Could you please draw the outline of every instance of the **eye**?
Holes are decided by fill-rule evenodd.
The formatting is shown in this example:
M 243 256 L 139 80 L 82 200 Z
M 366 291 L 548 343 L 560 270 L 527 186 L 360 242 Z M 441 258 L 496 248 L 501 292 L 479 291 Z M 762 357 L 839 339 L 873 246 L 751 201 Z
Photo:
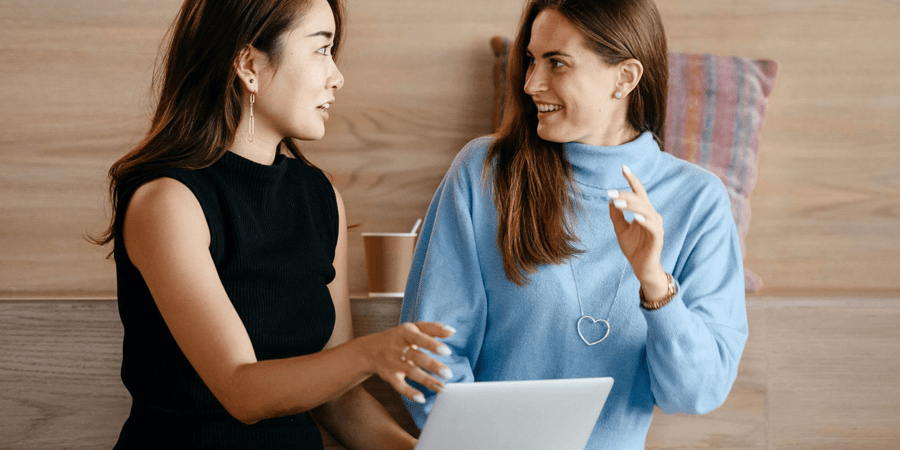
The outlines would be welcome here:
M 329 44 L 327 45 L 322 47 L 317 50 L 316 52 L 323 55 L 327 56 L 331 56 L 329 51 L 333 44 Z
M 555 68 L 562 67 L 565 65 L 562 61 L 554 59 L 551 59 L 550 62 L 552 67 Z
M 531 66 L 535 65 L 535 59 L 534 57 L 530 55 L 526 55 L 526 60 L 528 65 Z

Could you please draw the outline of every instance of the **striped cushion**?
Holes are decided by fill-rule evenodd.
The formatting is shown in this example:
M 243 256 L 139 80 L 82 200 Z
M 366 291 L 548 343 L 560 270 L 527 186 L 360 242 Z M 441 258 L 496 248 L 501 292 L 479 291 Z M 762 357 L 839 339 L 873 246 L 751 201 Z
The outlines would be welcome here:
M 718 175 L 727 188 L 743 254 L 746 255 L 745 236 L 749 228 L 750 214 L 750 197 L 756 182 L 760 130 L 762 125 L 768 98 L 776 78 L 777 64 L 773 61 L 730 56 L 703 55 L 669 52 L 669 93 L 665 131 L 665 151 L 701 166 Z M 494 75 L 495 99 L 492 120 L 495 131 L 498 127 L 501 118 L 506 81 L 505 72 L 510 43 L 508 37 L 496 36 L 490 41 L 495 54 Z M 747 291 L 757 291 L 761 286 L 761 279 L 745 267 L 745 283 Z
M 665 150 L 674 155 L 697 164 L 716 174 L 724 183 L 730 196 L 732 213 L 736 222 L 743 254 L 746 255 L 745 236 L 749 228 L 751 210 L 750 197 L 756 182 L 759 144 L 759 132 L 762 126 L 768 98 L 775 80 L 778 65 L 773 61 L 731 56 L 703 55 L 671 52 L 669 56 L 669 92 L 665 133 Z M 745 268 L 745 282 L 747 291 L 757 291 L 761 286 L 761 281 L 753 272 Z

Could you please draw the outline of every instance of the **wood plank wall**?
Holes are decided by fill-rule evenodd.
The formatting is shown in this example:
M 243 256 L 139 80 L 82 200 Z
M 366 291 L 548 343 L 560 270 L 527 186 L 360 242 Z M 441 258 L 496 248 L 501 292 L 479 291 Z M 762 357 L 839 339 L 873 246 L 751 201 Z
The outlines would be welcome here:
M 748 319 L 751 332 L 733 389 L 723 407 L 703 416 L 665 415 L 657 410 L 647 438 L 647 450 L 710 449 L 756 450 L 771 449 L 836 449 L 895 450 L 900 447 L 898 423 L 900 391 L 895 368 L 900 367 L 900 342 L 894 336 L 900 313 L 896 299 L 817 299 L 759 297 L 748 299 Z M 112 447 L 127 416 L 132 400 L 119 379 L 122 332 L 115 301 L 7 301 L 0 303 L 0 446 L 4 450 L 95 449 Z M 353 300 L 354 328 L 361 334 L 380 330 L 382 323 L 398 320 L 398 301 L 362 299 Z M 363 384 L 409 432 L 416 433 L 415 426 L 395 391 L 375 376 Z M 326 450 L 344 450 L 329 436 L 325 435 Z
M 841 293 L 880 295 L 900 293 L 900 199 L 900 127 L 900 43 L 900 5 L 895 1 L 687 0 L 659 2 L 672 49 L 777 59 L 781 67 L 762 135 L 759 180 L 753 199 L 753 217 L 748 239 L 747 264 L 764 279 L 764 293 L 788 295 Z M 178 7 L 178 0 L 63 2 L 48 0 L 0 0 L 0 172 L 0 293 L 1 297 L 112 296 L 115 289 L 113 264 L 103 258 L 105 251 L 83 241 L 83 234 L 106 226 L 105 174 L 110 164 L 139 139 L 151 110 L 148 87 L 159 41 Z M 348 0 L 349 34 L 340 66 L 347 81 L 334 107 L 325 140 L 305 145 L 310 158 L 333 176 L 345 199 L 350 223 L 361 225 L 350 234 L 352 291 L 366 291 L 360 231 L 405 231 L 424 211 L 450 160 L 467 140 L 490 132 L 491 57 L 488 40 L 493 34 L 514 34 L 523 1 Z

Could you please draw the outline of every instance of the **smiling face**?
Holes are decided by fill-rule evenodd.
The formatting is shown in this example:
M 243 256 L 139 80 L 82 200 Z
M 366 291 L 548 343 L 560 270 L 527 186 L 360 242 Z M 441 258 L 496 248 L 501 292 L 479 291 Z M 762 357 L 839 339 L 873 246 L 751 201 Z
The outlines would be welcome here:
M 309 8 L 301 19 L 299 24 L 280 38 L 284 41 L 277 66 L 271 63 L 265 64 L 259 74 L 259 85 L 255 105 L 255 126 L 257 135 L 269 134 L 275 142 L 287 137 L 305 140 L 321 139 L 325 132 L 324 124 L 328 117 L 328 109 L 333 101 L 335 91 L 341 88 L 344 81 L 334 62 L 331 53 L 336 27 L 332 11 L 326 0 L 312 0 Z
M 606 65 L 597 54 L 585 46 L 582 35 L 569 20 L 555 10 L 550 9 L 539 12 L 532 26 L 531 37 L 527 47 L 527 56 L 530 62 L 526 74 L 525 90 L 537 106 L 538 124 L 537 133 L 542 139 L 553 142 L 579 142 L 592 145 L 618 145 L 633 138 L 634 132 L 626 122 L 627 92 L 619 99 L 615 98 L 621 72 L 619 68 Z

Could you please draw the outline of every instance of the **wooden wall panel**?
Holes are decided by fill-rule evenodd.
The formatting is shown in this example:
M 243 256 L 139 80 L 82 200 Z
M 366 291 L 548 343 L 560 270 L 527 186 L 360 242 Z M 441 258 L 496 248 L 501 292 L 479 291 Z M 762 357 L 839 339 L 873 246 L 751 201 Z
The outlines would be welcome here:
M 806 2 L 795 0 L 704 1 L 659 2 L 672 50 L 733 54 L 778 60 L 780 68 L 763 131 L 759 181 L 753 197 L 753 217 L 748 239 L 747 264 L 764 279 L 764 293 L 795 294 L 850 292 L 874 295 L 900 292 L 900 237 L 900 159 L 898 153 L 900 106 L 899 5 L 891 0 Z M 0 0 L 0 126 L 0 297 L 114 295 L 114 271 L 104 252 L 81 239 L 86 230 L 99 230 L 106 224 L 105 171 L 140 137 L 150 111 L 149 80 L 159 41 L 178 7 L 178 0 L 67 2 Z M 351 291 L 365 291 L 360 231 L 405 231 L 423 212 L 451 159 L 467 140 L 489 132 L 491 87 L 489 38 L 496 34 L 513 35 L 523 2 L 519 0 L 437 2 L 432 0 L 349 0 L 349 35 L 340 65 L 347 83 L 337 97 L 325 140 L 303 145 L 311 159 L 329 173 L 345 198 L 350 223 L 361 225 L 350 233 Z
M 455 154 L 471 139 L 489 133 L 493 91 L 491 82 L 493 58 L 488 42 L 492 35 L 514 32 L 522 4 L 518 1 L 481 2 L 472 0 L 457 2 L 404 1 L 393 2 L 349 2 L 349 35 L 339 65 L 345 77 L 345 86 L 338 94 L 326 137 L 321 141 L 304 144 L 310 158 L 332 176 L 346 203 L 348 223 L 360 225 L 349 233 L 351 291 L 364 292 L 366 288 L 361 231 L 409 231 L 417 218 L 424 216 L 432 195 Z
M 46 1 L 16 2 L 0 0 L 0 55 L 15 63 L 0 67 L 0 84 L 4 85 L 0 119 L 0 297 L 111 296 L 115 293 L 114 266 L 102 258 L 107 250 L 96 248 L 82 239 L 84 232 L 102 230 L 108 215 L 105 199 L 105 173 L 110 165 L 140 139 L 152 107 L 148 88 L 159 42 L 178 8 L 179 1 L 131 2 L 109 0 L 71 4 Z M 361 225 L 350 234 L 351 291 L 366 290 L 360 231 L 406 231 L 423 212 L 453 156 L 468 140 L 489 132 L 491 100 L 489 37 L 500 32 L 513 32 L 522 5 L 517 1 L 483 3 L 475 0 L 439 3 L 409 0 L 348 3 L 348 36 L 339 65 L 347 82 L 337 97 L 325 140 L 302 144 L 310 159 L 329 173 L 345 198 L 350 223 Z
M 893 337 L 900 314 L 900 298 L 879 300 L 853 298 L 823 299 L 759 297 L 748 300 L 748 319 L 751 331 L 733 389 L 723 406 L 706 415 L 664 415 L 657 409 L 647 439 L 647 449 L 671 450 L 678 449 L 900 449 L 897 401 L 900 395 L 895 373 L 900 361 L 900 341 Z M 122 332 L 115 302 L 97 301 L 11 302 L 0 302 L 0 436 L 0 448 L 22 450 L 112 448 L 128 413 L 132 399 L 119 378 Z M 360 334 L 378 331 L 398 313 L 397 301 L 358 299 L 353 300 L 354 324 Z M 363 384 L 408 431 L 417 432 L 397 393 L 375 376 Z M 326 450 L 343 450 L 333 439 L 325 435 Z
M 5 62 L 0 68 L 0 219 L 0 295 L 8 296 L 61 294 L 74 295 L 90 293 L 115 294 L 114 266 L 103 257 L 107 251 L 87 243 L 82 237 L 88 230 L 103 230 L 106 221 L 105 174 L 111 164 L 138 140 L 149 115 L 148 87 L 159 42 L 179 3 L 175 1 L 101 1 L 95 2 L 19 1 L 1 0 L 0 5 L 0 56 Z
M 890 1 L 853 2 L 847 1 L 807 2 L 793 0 L 783 1 L 711 2 L 693 0 L 676 2 L 659 2 L 666 24 L 671 48 L 684 51 L 732 54 L 774 59 L 779 62 L 779 71 L 762 134 L 758 185 L 752 197 L 752 219 L 747 241 L 746 264 L 763 278 L 764 292 L 785 294 L 853 292 L 879 295 L 900 290 L 900 259 L 896 256 L 900 250 L 900 130 L 895 126 L 900 117 L 900 35 L 897 31 L 900 5 Z

